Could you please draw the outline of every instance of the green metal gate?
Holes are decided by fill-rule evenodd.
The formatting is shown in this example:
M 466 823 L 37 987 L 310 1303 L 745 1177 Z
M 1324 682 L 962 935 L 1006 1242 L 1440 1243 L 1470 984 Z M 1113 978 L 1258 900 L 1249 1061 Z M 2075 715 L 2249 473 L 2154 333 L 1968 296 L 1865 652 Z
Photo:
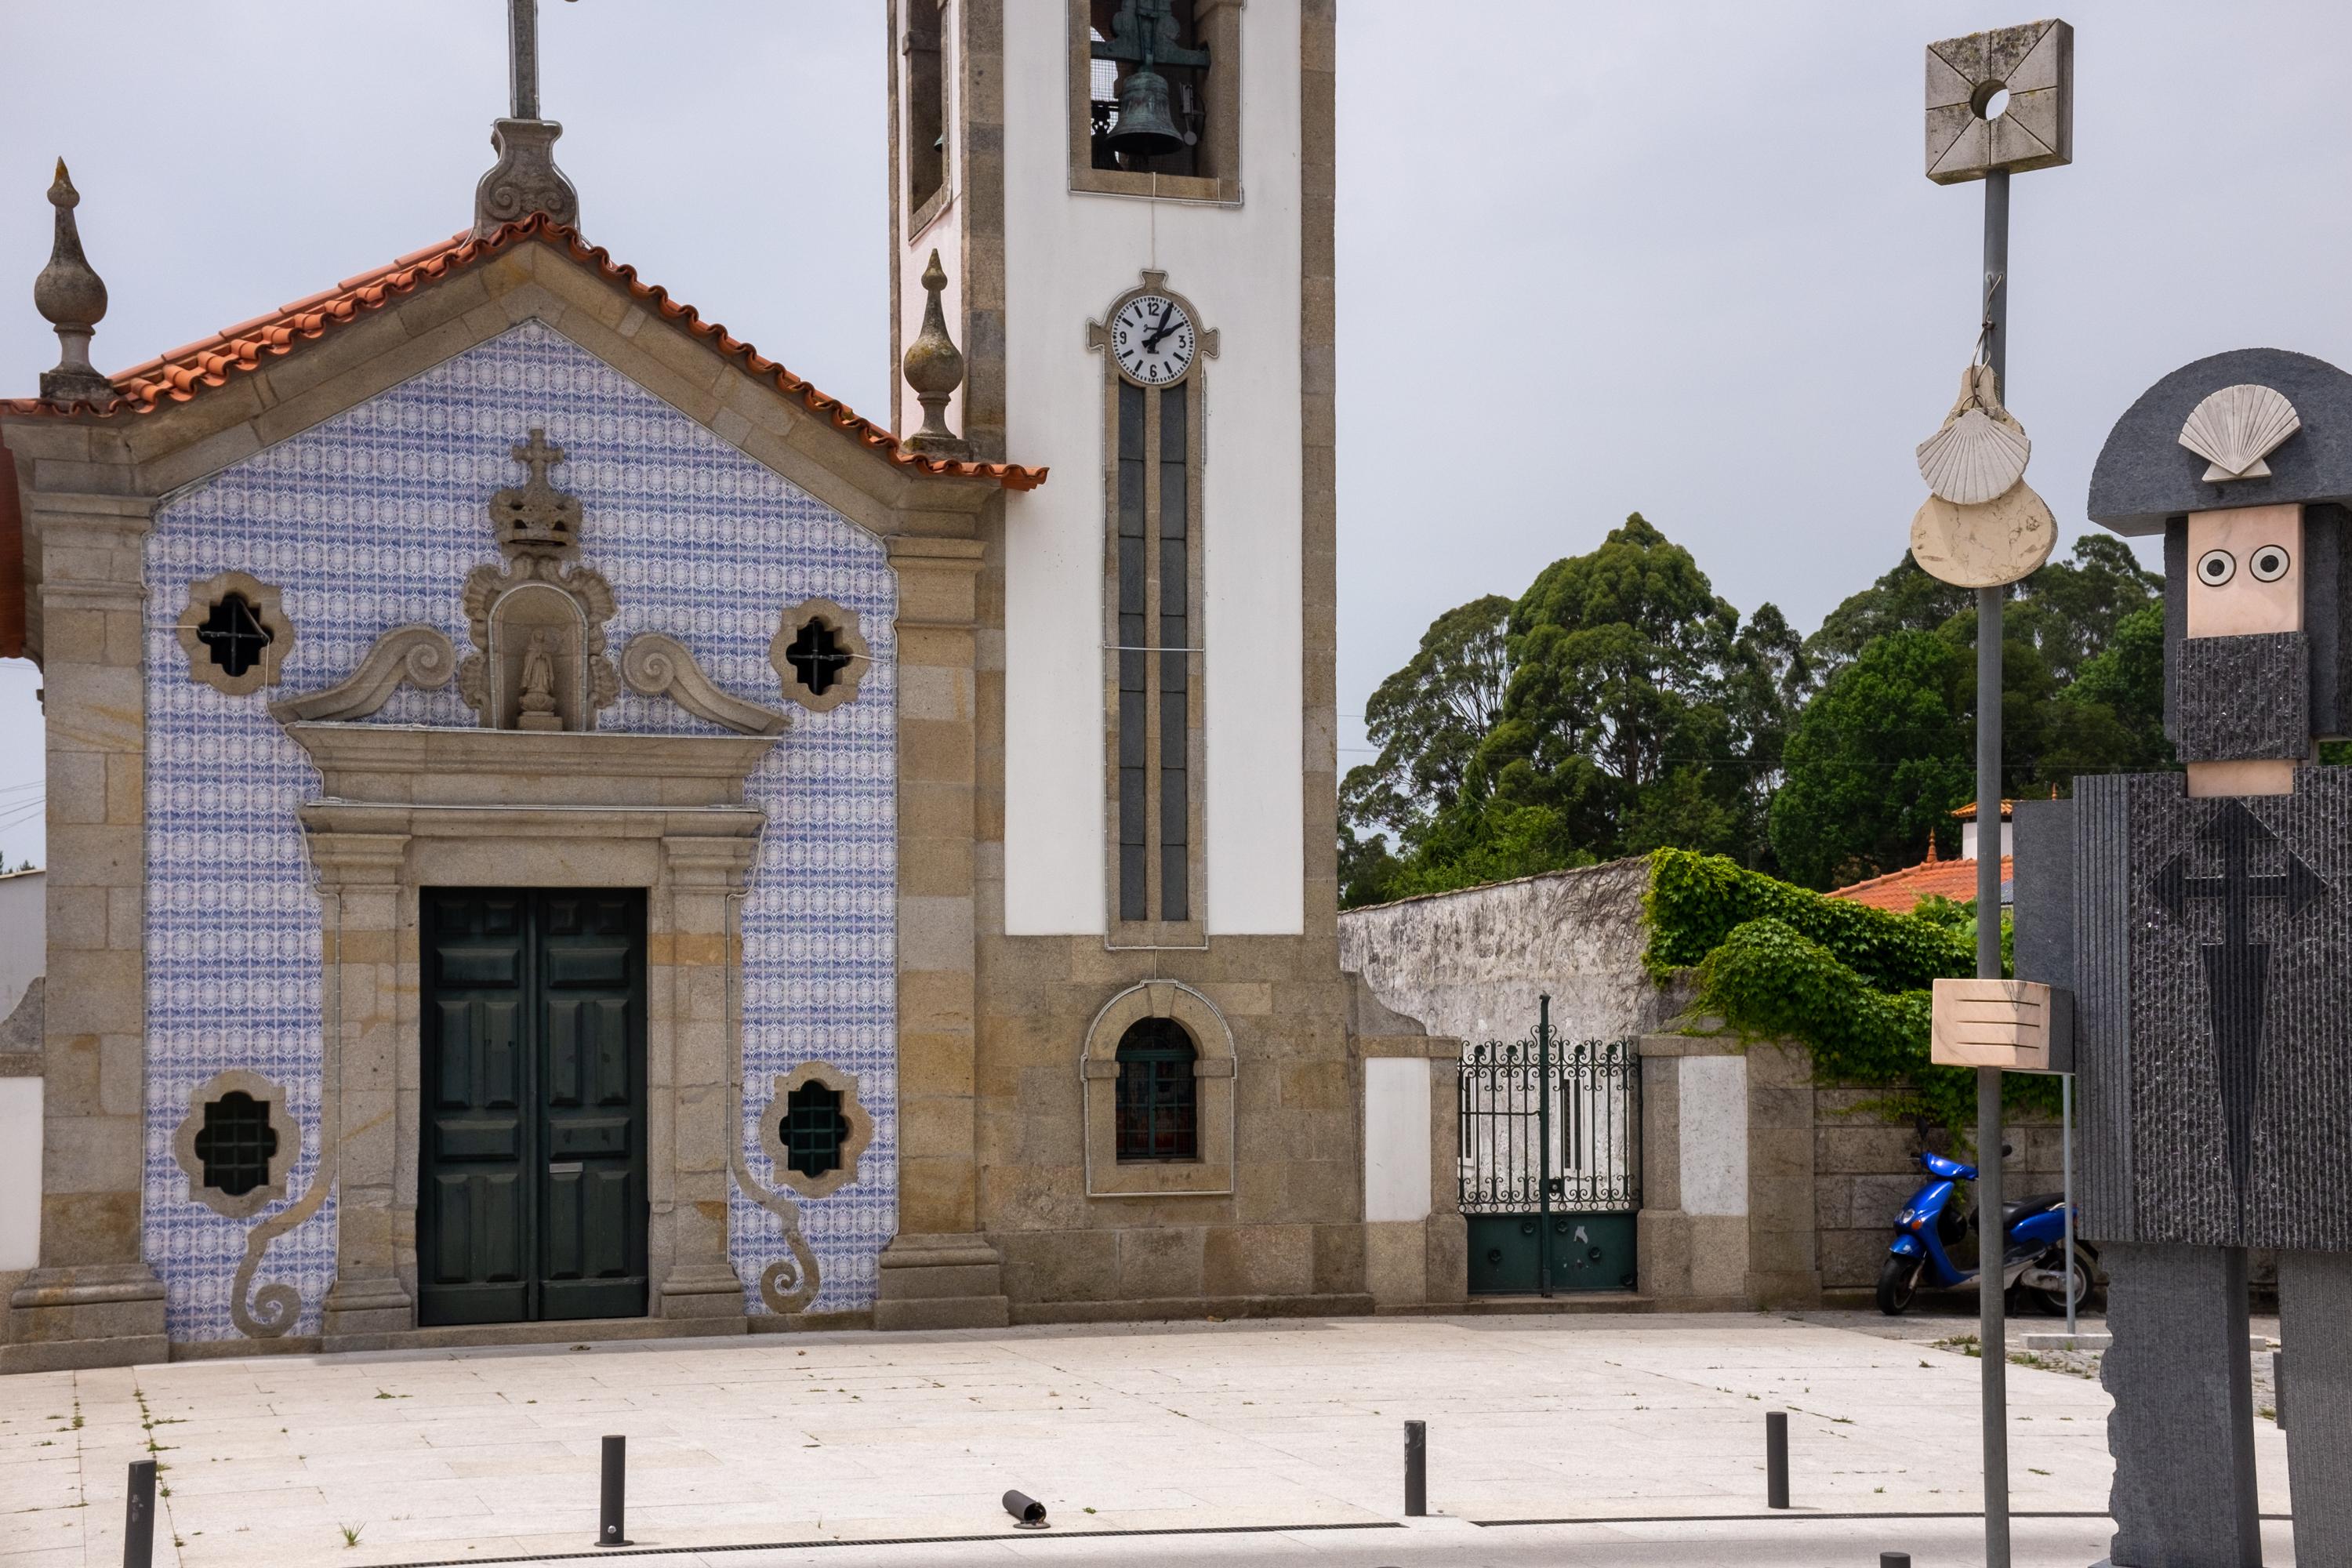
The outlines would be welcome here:
M 1468 1230 L 1468 1289 L 1473 1295 L 1552 1294 L 1561 1291 L 1630 1291 L 1636 1287 L 1636 1217 L 1640 1205 L 1640 1061 L 1633 1039 L 1563 1041 L 1553 1036 L 1546 994 L 1533 1038 L 1466 1046 L 1460 1081 L 1460 1203 Z

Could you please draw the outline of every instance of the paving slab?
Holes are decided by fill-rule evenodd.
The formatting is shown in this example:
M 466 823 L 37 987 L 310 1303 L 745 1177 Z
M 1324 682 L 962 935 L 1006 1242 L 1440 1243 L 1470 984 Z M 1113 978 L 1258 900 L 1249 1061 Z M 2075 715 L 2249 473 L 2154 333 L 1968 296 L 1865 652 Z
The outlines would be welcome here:
M 249 1568 L 254 1562 L 383 1565 L 589 1552 L 594 1531 L 601 1436 L 628 1435 L 630 1537 L 672 1553 L 649 1562 L 730 1563 L 1209 1562 L 1422 1563 L 1689 1562 L 1699 1541 L 1755 1563 L 1839 1561 L 1848 1546 L 1911 1550 L 1904 1537 L 1960 1548 L 1980 1526 L 1969 1520 L 1884 1518 L 1975 1511 L 1979 1361 L 1949 1347 L 1954 1321 L 1904 1331 L 1754 1314 L 1601 1314 L 1064 1326 L 956 1333 L 821 1334 L 222 1360 L 0 1378 L 0 1563 L 119 1562 L 126 1465 L 149 1452 L 163 1464 L 157 1561 L 194 1568 Z M 2100 1514 L 2110 1481 L 2104 1391 L 2067 1370 L 2010 1368 L 2013 1506 L 2025 1512 Z M 1764 1413 L 1789 1412 L 1796 1516 L 1762 1518 Z M 1430 1424 L 1430 1502 L 1442 1517 L 1401 1528 L 1402 1421 Z M 2019 1521 L 2077 1568 L 2103 1553 L 2105 1526 L 2098 1518 Z M 2256 1434 L 2265 1511 L 2287 1512 L 2283 1438 L 2264 1421 Z M 1059 1534 L 1014 1535 L 997 1499 L 1013 1486 L 1045 1500 Z M 1115 1530 L 1260 1531 L 1231 1535 L 1074 1536 Z M 819 1542 L 845 1544 L 763 1553 L 743 1546 Z M 898 1548 L 850 1542 L 931 1541 L 929 1557 Z

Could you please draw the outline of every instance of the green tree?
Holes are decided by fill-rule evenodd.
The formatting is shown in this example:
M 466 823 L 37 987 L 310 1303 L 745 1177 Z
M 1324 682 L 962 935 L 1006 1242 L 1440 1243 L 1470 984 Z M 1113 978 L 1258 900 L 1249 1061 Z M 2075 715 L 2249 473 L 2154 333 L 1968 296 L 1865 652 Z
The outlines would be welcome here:
M 1974 591 L 1945 584 L 1919 569 L 1906 549 L 1895 564 L 1871 585 L 1841 602 L 1805 642 L 1804 651 L 1815 672 L 1824 679 L 1858 656 L 1874 639 L 1899 630 L 1938 631 L 1956 616 L 1973 608 Z
M 1975 661 L 1968 649 L 1938 632 L 1906 627 L 1878 636 L 1826 681 L 1801 715 L 1788 742 L 1786 777 L 1771 805 L 1769 833 L 1782 873 L 1803 886 L 1825 889 L 1909 864 L 1920 858 L 1932 834 L 1950 827 L 1949 813 L 1973 797 L 1972 700 Z
M 1500 715 L 1511 669 L 1505 633 L 1513 601 L 1496 594 L 1447 611 L 1432 622 L 1408 665 L 1385 679 L 1366 702 L 1365 720 L 1369 738 L 1381 749 L 1376 761 L 1350 770 L 1342 784 L 1342 816 L 1367 842 L 1386 827 L 1409 839 L 1457 798 L 1471 761 Z

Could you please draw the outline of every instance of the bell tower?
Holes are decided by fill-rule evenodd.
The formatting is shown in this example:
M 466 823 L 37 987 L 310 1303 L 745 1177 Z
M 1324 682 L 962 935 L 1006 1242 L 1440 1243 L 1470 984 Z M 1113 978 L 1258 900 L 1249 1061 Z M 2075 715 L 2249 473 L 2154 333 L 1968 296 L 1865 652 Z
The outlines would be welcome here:
M 1368 1288 L 1361 1255 L 1317 1231 L 1366 1217 L 1348 1109 L 1361 1089 L 1348 1045 L 1356 1019 L 1337 962 L 1334 744 L 1333 0 L 889 0 L 892 426 L 967 445 L 973 459 L 1048 467 L 1049 483 L 988 500 L 972 542 L 973 600 L 969 906 L 940 910 L 971 941 L 969 1038 L 900 1032 L 899 1237 L 883 1259 L 877 1326 L 942 1324 L 1150 1302 L 1256 1296 L 1358 1300 Z M 955 704 L 964 692 L 903 694 L 902 773 L 921 778 L 919 701 Z M 921 926 L 901 901 L 902 1017 L 919 1011 L 904 976 L 943 931 Z M 902 886 L 924 835 L 943 830 L 901 823 Z M 961 354 L 962 380 L 948 391 L 939 322 Z M 1391 1295 L 1422 1300 L 1418 1260 Z M 1418 1214 L 1395 1254 L 1422 1258 Z M 1329 1115 L 1304 1139 L 1286 1116 Z
M 1181 907 L 1183 942 L 1301 932 L 1328 893 L 1328 800 L 1331 755 L 1332 529 L 1332 11 L 1327 0 L 891 0 L 889 33 L 894 428 L 911 432 L 924 416 L 898 366 L 923 329 L 928 258 L 939 254 L 946 319 L 967 365 L 946 417 L 980 459 L 1049 464 L 1055 480 L 1004 505 L 983 571 L 1000 632 L 1003 786 L 1001 916 L 1004 933 L 1121 938 L 1121 858 L 1198 883 L 1198 907 Z M 1113 314 L 1138 298 L 1184 301 L 1192 315 L 1185 363 L 1122 364 Z M 1138 324 L 1146 338 L 1160 325 L 1156 301 Z M 1181 534 L 1169 531 L 1170 507 L 1189 511 Z

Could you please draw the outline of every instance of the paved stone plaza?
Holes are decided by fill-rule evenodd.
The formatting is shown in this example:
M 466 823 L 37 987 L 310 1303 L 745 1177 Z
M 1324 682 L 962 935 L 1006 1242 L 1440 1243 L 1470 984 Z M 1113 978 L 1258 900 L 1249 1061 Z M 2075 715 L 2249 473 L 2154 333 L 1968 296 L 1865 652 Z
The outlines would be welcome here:
M 543 1349 L 206 1361 L 0 1379 L 0 1561 L 27 1568 L 119 1563 L 125 1466 L 155 1446 L 163 1484 L 157 1561 L 188 1565 L 481 1561 L 586 1551 L 595 1530 L 599 1437 L 629 1436 L 629 1535 L 658 1549 L 979 1536 L 978 1543 L 713 1554 L 709 1563 L 929 1563 L 945 1562 L 1689 1563 L 1699 1541 L 1755 1563 L 1874 1562 L 1882 1546 L 1915 1550 L 1921 1563 L 1970 1560 L 1975 1521 L 1763 1518 L 1763 1413 L 1790 1410 L 1794 1501 L 1804 1514 L 1968 1512 L 1977 1508 L 1977 1361 L 1931 1342 L 1974 1331 L 1966 1318 L 1855 1321 L 1878 1332 L 1759 1315 L 1584 1315 L 1203 1323 L 905 1334 L 815 1334 Z M 2105 1394 L 2083 1376 L 2016 1366 L 2011 1373 L 2014 1506 L 2024 1512 L 2101 1512 L 2106 1503 Z M 2087 1563 L 2099 1554 L 2103 1521 L 2021 1520 L 2020 1562 Z M 1402 1421 L 1429 1422 L 1431 1520 L 1400 1529 Z M 996 1502 L 1013 1486 L 1048 1502 L 1055 1532 L 1015 1537 Z M 1341 1525 L 1382 1527 L 1219 1536 L 1069 1539 L 1076 1531 Z M 2264 1512 L 2287 1512 L 2283 1439 L 2266 1421 L 2259 1433 Z M 1494 1521 L 1665 1519 L 1559 1530 Z M 2281 1522 L 2269 1561 L 2292 1561 Z

